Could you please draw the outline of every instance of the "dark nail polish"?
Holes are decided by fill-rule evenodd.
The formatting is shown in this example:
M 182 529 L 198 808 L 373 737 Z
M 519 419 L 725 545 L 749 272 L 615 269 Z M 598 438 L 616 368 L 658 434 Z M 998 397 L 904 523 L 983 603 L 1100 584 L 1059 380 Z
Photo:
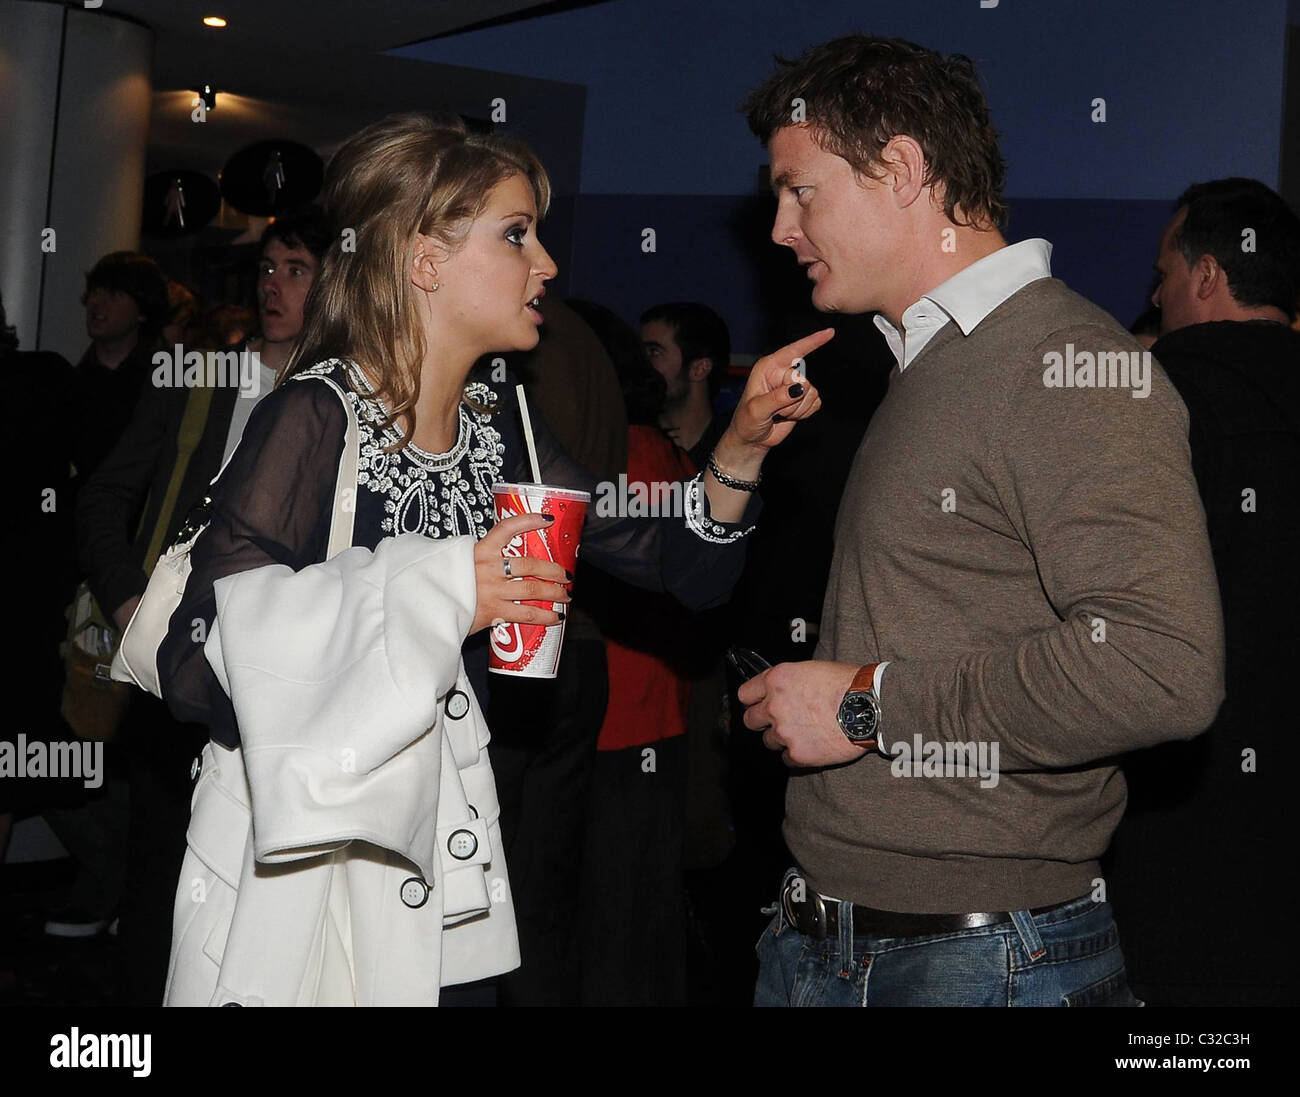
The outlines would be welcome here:
M 801 397 L 804 393 L 804 387 L 801 383 L 797 383 L 790 386 L 788 392 L 791 397 Z
M 565 574 L 567 581 L 572 582 L 574 578 L 574 574 L 567 569 L 565 569 Z
M 549 514 L 543 514 L 542 517 L 548 522 L 553 522 L 555 519 L 555 515 Z
M 775 422 L 781 422 L 785 421 L 786 417 L 778 413 L 774 413 L 771 419 Z
M 559 608 L 555 611 L 561 620 L 564 620 L 566 617 L 566 612 L 563 608 Z

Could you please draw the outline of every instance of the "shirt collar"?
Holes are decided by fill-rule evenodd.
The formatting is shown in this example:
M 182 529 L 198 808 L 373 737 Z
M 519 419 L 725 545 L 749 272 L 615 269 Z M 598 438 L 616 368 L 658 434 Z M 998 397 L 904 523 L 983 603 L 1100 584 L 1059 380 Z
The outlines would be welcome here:
M 1052 245 L 1043 238 L 1033 238 L 1001 248 L 958 272 L 922 297 L 942 309 L 958 326 L 964 335 L 968 335 L 995 309 L 1030 282 L 1051 276 L 1050 261 Z M 879 313 L 873 321 L 892 343 L 902 341 L 896 328 Z M 907 327 L 907 314 L 917 307 L 918 301 L 903 314 L 903 327 Z

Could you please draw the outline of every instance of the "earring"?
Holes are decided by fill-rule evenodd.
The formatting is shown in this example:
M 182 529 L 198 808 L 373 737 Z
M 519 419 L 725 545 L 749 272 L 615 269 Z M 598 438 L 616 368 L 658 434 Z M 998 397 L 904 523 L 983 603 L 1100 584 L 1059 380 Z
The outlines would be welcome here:
M 431 287 L 431 291 L 437 291 L 439 287 L 440 283 L 434 282 Z

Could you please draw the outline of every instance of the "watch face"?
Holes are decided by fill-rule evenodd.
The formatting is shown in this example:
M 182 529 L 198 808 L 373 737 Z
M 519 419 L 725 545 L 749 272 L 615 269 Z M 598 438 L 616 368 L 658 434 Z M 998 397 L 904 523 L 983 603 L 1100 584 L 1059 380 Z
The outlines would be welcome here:
M 849 692 L 842 701 L 838 715 L 841 728 L 847 737 L 854 741 L 868 740 L 874 737 L 879 720 L 879 712 L 878 703 L 870 692 Z

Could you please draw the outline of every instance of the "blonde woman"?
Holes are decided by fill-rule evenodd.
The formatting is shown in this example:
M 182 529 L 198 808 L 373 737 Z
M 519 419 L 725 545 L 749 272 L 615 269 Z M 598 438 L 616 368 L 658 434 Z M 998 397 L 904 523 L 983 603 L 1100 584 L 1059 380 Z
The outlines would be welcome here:
M 545 521 L 531 514 L 493 523 L 491 484 L 529 478 L 512 380 L 470 375 L 485 353 L 531 349 L 538 341 L 536 302 L 557 269 L 536 235 L 550 199 L 546 173 L 528 148 L 505 137 L 468 134 L 459 122 L 399 114 L 350 138 L 328 165 L 324 201 L 338 229 L 307 303 L 305 327 L 283 378 L 254 411 L 237 451 L 211 491 L 210 524 L 192 550 L 192 572 L 159 657 L 165 699 L 178 718 L 208 722 L 213 736 L 201 759 L 176 907 L 167 1004 L 437 1004 L 440 987 L 489 977 L 518 967 L 519 955 L 486 742 L 487 628 L 496 620 L 557 624 L 563 614 L 517 604 L 526 599 L 567 603 L 569 576 L 548 560 L 502 558 L 508 541 Z M 831 337 L 827 330 L 759 360 L 710 471 L 688 484 L 688 515 L 650 520 L 587 516 L 582 556 L 627 580 L 701 607 L 725 599 L 738 574 L 759 503 L 749 489 L 766 454 L 821 402 L 791 363 Z M 341 466 L 351 406 L 359 432 L 350 550 L 327 553 L 337 492 L 354 470 Z M 542 478 L 553 485 L 594 489 L 533 415 Z

